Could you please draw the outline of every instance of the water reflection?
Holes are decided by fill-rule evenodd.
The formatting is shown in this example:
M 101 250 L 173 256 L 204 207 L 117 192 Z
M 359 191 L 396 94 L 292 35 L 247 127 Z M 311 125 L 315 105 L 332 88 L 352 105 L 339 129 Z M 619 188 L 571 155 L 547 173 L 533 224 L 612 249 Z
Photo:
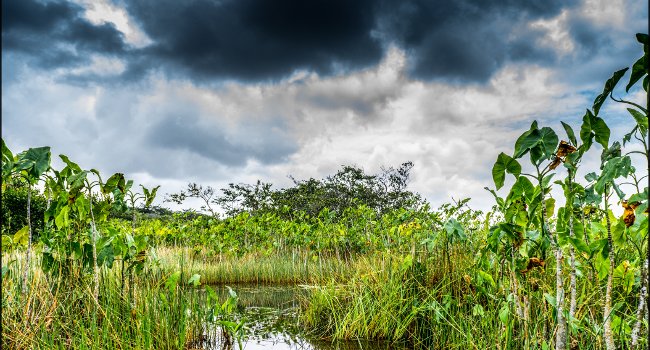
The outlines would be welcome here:
M 299 308 L 299 298 L 307 293 L 305 288 L 298 286 L 257 285 L 233 285 L 232 287 L 239 297 L 238 317 L 244 317 L 248 326 L 246 336 L 243 340 L 244 349 L 249 350 L 267 349 L 290 350 L 366 350 L 403 349 L 407 348 L 383 342 L 371 341 L 340 341 L 332 342 L 308 336 L 299 322 L 298 314 Z M 212 341 L 199 344 L 200 348 L 215 350 L 224 348 L 218 330 L 212 329 L 206 331 L 212 335 L 208 338 Z M 225 286 L 212 287 L 223 299 L 227 298 L 228 291 Z M 234 349 L 238 349 L 235 344 Z

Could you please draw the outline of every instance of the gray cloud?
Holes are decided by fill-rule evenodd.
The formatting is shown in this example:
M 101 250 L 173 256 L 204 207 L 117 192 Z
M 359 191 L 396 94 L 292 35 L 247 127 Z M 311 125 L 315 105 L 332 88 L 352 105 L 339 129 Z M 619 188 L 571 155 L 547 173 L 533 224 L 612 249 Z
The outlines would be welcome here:
M 216 2 L 140 1 L 126 3 L 127 9 L 155 43 L 142 52 L 168 68 L 168 72 L 179 69 L 191 74 L 197 79 L 204 76 L 248 80 L 263 80 L 285 77 L 300 68 L 326 74 L 334 73 L 339 69 L 353 69 L 373 65 L 382 58 L 380 42 L 370 35 L 374 22 L 371 2 L 365 1 L 258 1 L 244 0 Z
M 321 177 L 335 172 L 341 164 L 357 164 L 374 173 L 382 165 L 396 165 L 407 160 L 415 161 L 412 188 L 438 204 L 460 196 L 473 196 L 484 209 L 494 201 L 482 187 L 492 184 L 489 170 L 499 152 L 511 152 L 514 140 L 535 119 L 560 130 L 558 118 L 578 127 L 581 115 L 613 71 L 632 63 L 642 53 L 632 34 L 646 27 L 648 13 L 627 3 L 582 3 L 575 7 L 558 2 L 482 1 L 427 2 L 421 1 L 332 2 L 321 19 L 302 3 L 241 0 L 174 2 L 119 2 L 115 4 L 150 40 L 148 46 L 130 46 L 114 25 L 85 20 L 86 8 L 58 0 L 42 2 L 32 1 L 3 3 L 3 137 L 14 150 L 50 144 L 54 153 L 65 153 L 85 167 L 96 167 L 105 173 L 121 171 L 147 185 L 163 184 L 164 192 L 174 192 L 190 180 L 221 187 L 230 182 L 253 182 L 257 179 L 288 186 L 287 173 L 300 178 Z M 612 21 L 612 6 L 621 13 Z M 583 11 L 588 4 L 597 10 Z
M 257 160 L 264 164 L 272 164 L 287 160 L 288 156 L 295 151 L 297 147 L 284 131 L 282 124 L 274 126 L 271 122 L 266 125 L 257 125 L 253 127 L 243 127 L 242 131 L 230 133 L 217 123 L 213 123 L 202 121 L 191 112 L 184 116 L 179 115 L 166 117 L 151 126 L 147 133 L 147 142 L 150 146 L 171 149 L 185 149 L 191 152 L 216 161 L 227 166 L 244 166 L 248 160 L 253 159 Z
M 439 79 L 484 82 L 507 62 L 520 61 L 550 64 L 556 59 L 553 51 L 537 46 L 536 41 L 544 34 L 526 26 L 529 21 L 556 16 L 562 9 L 573 6 L 573 2 L 557 1 L 486 1 L 470 0 L 456 1 L 392 0 L 370 1 L 321 0 L 308 2 L 293 0 L 268 1 L 258 0 L 192 1 L 151 0 L 131 1 L 117 0 L 153 42 L 144 48 L 135 48 L 125 44 L 124 36 L 111 24 L 94 25 L 83 18 L 81 6 L 61 1 L 42 3 L 35 0 L 17 2 L 3 2 L 3 50 L 20 52 L 33 59 L 35 64 L 42 67 L 74 66 L 86 62 L 87 54 L 93 53 L 117 56 L 129 62 L 120 79 L 139 79 L 150 70 L 161 70 L 170 76 L 209 82 L 215 79 L 232 79 L 242 81 L 276 81 L 303 69 L 323 75 L 339 74 L 375 65 L 381 60 L 390 45 L 396 45 L 408 53 L 410 77 L 424 80 Z M 576 35 L 588 36 L 590 32 L 587 25 L 577 25 Z M 73 78 L 95 80 L 97 76 L 87 75 Z
M 74 67 L 88 62 L 89 54 L 96 53 L 120 56 L 125 55 L 128 49 L 124 42 L 124 35 L 112 24 L 106 23 L 99 25 L 94 25 L 82 17 L 83 7 L 67 2 L 41 2 L 34 0 L 2 1 L 2 46 L 3 54 L 7 51 L 22 54 L 22 58 L 29 60 L 36 66 L 43 68 Z
M 539 33 L 525 27 L 527 21 L 556 15 L 563 8 L 574 5 L 572 2 L 553 1 L 549 2 L 525 1 L 436 1 L 412 0 L 410 1 L 386 1 L 379 16 L 380 30 L 388 39 L 393 40 L 411 54 L 413 63 L 411 68 L 412 76 L 427 79 L 432 79 L 441 77 L 464 81 L 485 81 L 497 70 L 509 61 L 518 60 L 546 63 L 553 61 L 553 57 L 549 51 L 540 50 L 534 42 Z
M 272 79 L 287 76 L 297 69 L 306 69 L 325 75 L 338 72 L 336 68 L 352 69 L 376 64 L 382 58 L 382 50 L 393 42 L 411 54 L 411 76 L 424 79 L 447 78 L 474 81 L 484 81 L 509 60 L 523 60 L 543 62 L 553 61 L 552 51 L 537 49 L 534 38 L 540 33 L 529 31 L 520 23 L 557 14 L 568 3 L 559 1 L 541 3 L 533 1 L 391 1 L 324 1 L 308 2 L 288 0 L 270 2 L 266 1 L 245 0 L 216 2 L 178 2 L 140 1 L 126 3 L 131 14 L 140 21 L 144 30 L 156 43 L 147 49 L 147 54 L 159 59 L 162 64 L 184 69 L 196 76 L 212 76 L 248 80 Z

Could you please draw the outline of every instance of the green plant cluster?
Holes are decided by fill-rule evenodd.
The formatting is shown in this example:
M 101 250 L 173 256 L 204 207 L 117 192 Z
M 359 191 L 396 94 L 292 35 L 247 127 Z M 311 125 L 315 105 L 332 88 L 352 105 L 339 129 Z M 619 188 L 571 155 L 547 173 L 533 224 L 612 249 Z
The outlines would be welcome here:
M 224 341 L 231 345 L 245 338 L 246 321 L 236 315 L 237 296 L 233 291 L 224 302 L 209 288 L 202 294 L 194 288 L 205 282 L 283 282 L 316 284 L 302 302 L 301 319 L 312 335 L 330 339 L 381 339 L 406 343 L 414 348 L 587 349 L 643 348 L 647 343 L 648 258 L 648 175 L 639 175 L 638 168 L 648 169 L 649 156 L 647 107 L 614 96 L 615 88 L 627 72 L 631 72 L 625 91 L 629 92 L 640 82 L 647 94 L 648 35 L 638 34 L 645 53 L 631 68 L 615 72 L 583 117 L 579 130 L 562 121 L 563 138 L 552 128 L 535 122 L 516 140 L 511 154 L 500 153 L 492 169 L 496 205 L 488 214 L 468 208 L 469 198 L 434 209 L 405 188 L 412 163 L 371 176 L 352 166 L 322 180 L 293 181 L 295 186 L 274 191 L 269 183 L 231 185 L 218 195 L 214 189 L 194 184 L 167 199 L 180 203 L 191 196 L 203 200 L 207 215 L 190 212 L 171 213 L 150 208 L 159 188 L 137 190 L 118 172 L 104 181 L 97 169 L 85 170 L 62 154 L 63 169 L 51 168 L 49 147 L 33 148 L 15 155 L 2 143 L 3 198 L 18 197 L 11 209 L 11 224 L 3 225 L 2 286 L 2 345 L 12 348 L 184 348 L 207 342 L 208 330 L 221 329 Z M 626 107 L 630 115 L 628 131 L 621 140 L 613 140 L 601 107 L 610 99 Z M 594 154 L 601 160 L 598 167 L 586 168 L 581 161 Z M 553 188 L 562 193 L 564 206 L 556 205 Z M 616 216 L 612 207 L 620 206 L 624 214 Z
M 648 261 L 650 257 L 648 242 L 648 175 L 637 175 L 637 167 L 649 168 L 648 107 L 614 96 L 614 90 L 627 71 L 631 72 L 625 91 L 629 92 L 639 81 L 648 96 L 648 34 L 637 34 L 637 40 L 643 45 L 644 53 L 632 66 L 615 72 L 584 116 L 578 133 L 567 123 L 560 123 L 567 137 L 562 141 L 553 128 L 539 125 L 536 121 L 516 140 L 513 154 L 500 153 L 491 171 L 497 190 L 505 186 L 507 175 L 513 176 L 505 198 L 487 187 L 497 200 L 494 211 L 488 214 L 482 240 L 472 239 L 464 243 L 449 240 L 431 254 L 391 255 L 372 264 L 357 267 L 358 273 L 343 285 L 336 283 L 316 291 L 305 305 L 305 322 L 326 336 L 337 338 L 374 338 L 409 341 L 414 347 L 529 348 L 554 349 L 579 348 L 644 348 L 647 344 Z M 628 131 L 621 140 L 611 140 L 610 128 L 602 115 L 601 106 L 609 99 L 625 106 L 630 114 Z M 580 163 L 586 154 L 600 152 L 600 167 L 586 170 Z M 552 188 L 559 188 L 564 197 L 564 206 L 557 208 Z M 619 204 L 624 213 L 619 217 L 615 216 L 611 208 Z M 445 227 L 448 233 L 456 226 L 450 221 Z M 452 261 L 440 270 L 441 261 Z M 583 181 L 577 178 L 578 173 L 586 173 Z M 531 162 L 522 164 L 527 157 Z
M 380 214 L 399 209 L 409 209 L 416 208 L 424 204 L 424 200 L 417 194 L 406 190 L 413 162 L 406 162 L 397 168 L 391 167 L 385 168 L 377 175 L 366 174 L 363 169 L 350 165 L 344 166 L 335 174 L 322 179 L 295 180 L 292 176 L 293 186 L 274 190 L 271 184 L 258 181 L 254 184 L 231 184 L 226 188 L 221 189 L 220 196 L 213 187 L 190 183 L 185 190 L 167 196 L 166 201 L 181 204 L 188 198 L 200 198 L 203 202 L 202 209 L 214 216 L 218 216 L 218 207 L 228 216 L 235 216 L 244 212 L 254 215 L 271 213 L 284 218 L 300 220 L 299 215 L 318 216 L 325 208 L 336 218 L 347 210 L 363 205 Z

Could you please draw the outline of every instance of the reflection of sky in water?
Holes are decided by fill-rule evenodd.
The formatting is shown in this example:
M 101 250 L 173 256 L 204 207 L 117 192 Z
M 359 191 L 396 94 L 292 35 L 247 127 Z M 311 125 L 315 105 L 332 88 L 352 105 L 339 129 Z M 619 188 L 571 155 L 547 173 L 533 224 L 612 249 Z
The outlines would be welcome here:
M 242 341 L 245 350 L 273 349 L 284 350 L 349 350 L 366 349 L 370 350 L 389 349 L 400 349 L 400 347 L 390 343 L 362 341 L 341 341 L 333 343 L 325 340 L 310 339 L 305 335 L 297 317 L 298 307 L 298 299 L 307 292 L 297 286 L 249 285 L 237 285 L 232 287 L 239 297 L 239 305 L 245 308 L 241 316 L 246 318 L 248 327 L 246 338 Z M 204 344 L 201 348 L 214 350 L 221 349 L 221 340 L 213 338 L 214 342 L 210 344 Z M 225 299 L 228 292 L 227 287 L 216 287 L 215 291 Z M 233 349 L 239 349 L 235 344 Z

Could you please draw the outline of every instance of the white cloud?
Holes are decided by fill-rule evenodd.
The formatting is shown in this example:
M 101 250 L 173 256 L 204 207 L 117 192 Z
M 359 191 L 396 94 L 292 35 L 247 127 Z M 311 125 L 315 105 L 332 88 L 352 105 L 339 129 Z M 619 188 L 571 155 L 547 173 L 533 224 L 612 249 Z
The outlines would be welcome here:
M 569 16 L 569 11 L 565 9 L 556 17 L 548 19 L 540 19 L 529 24 L 531 28 L 545 31 L 546 35 L 539 40 L 538 44 L 545 47 L 553 49 L 561 56 L 565 56 L 574 52 L 575 46 L 567 27 L 567 20 Z
M 152 41 L 139 27 L 130 17 L 125 9 L 119 7 L 109 0 L 73 0 L 85 9 L 84 14 L 87 19 L 92 23 L 97 25 L 105 23 L 110 23 L 114 24 L 116 28 L 124 34 L 127 42 L 135 47 L 143 47 L 149 45 Z
M 331 175 L 343 164 L 356 164 L 371 172 L 378 172 L 381 165 L 396 166 L 407 160 L 415 162 L 410 188 L 423 194 L 436 206 L 454 198 L 473 197 L 473 206 L 487 210 L 493 203 L 492 196 L 482 188 L 492 186 L 491 167 L 499 152 L 511 153 L 516 137 L 527 128 L 533 118 L 552 123 L 559 117 L 579 115 L 590 101 L 565 80 L 559 79 L 554 70 L 528 65 L 507 65 L 485 85 L 461 85 L 410 80 L 405 73 L 405 54 L 392 48 L 382 63 L 375 67 L 347 75 L 324 77 L 300 71 L 286 80 L 271 84 L 247 84 L 232 82 L 216 87 L 196 85 L 189 81 L 170 80 L 155 74 L 136 84 L 75 87 L 53 77 L 28 72 L 2 94 L 4 137 L 15 150 L 46 144 L 51 145 L 55 154 L 65 153 L 85 167 L 95 167 L 106 173 L 122 172 L 146 186 L 162 185 L 160 195 L 180 190 L 190 181 L 221 188 L 232 182 L 251 183 L 258 179 L 282 186 L 290 185 L 289 174 L 301 179 Z M 297 147 L 284 161 L 267 164 L 256 158 L 248 158 L 239 166 L 228 166 L 188 147 L 165 148 L 166 135 L 159 135 L 161 141 L 152 144 L 150 130 L 170 116 L 193 119 L 208 132 L 221 135 L 234 146 L 254 145 L 259 148 L 273 148 L 279 140 L 270 136 L 281 135 Z M 116 62 L 98 60 L 94 69 L 101 71 L 120 66 Z

